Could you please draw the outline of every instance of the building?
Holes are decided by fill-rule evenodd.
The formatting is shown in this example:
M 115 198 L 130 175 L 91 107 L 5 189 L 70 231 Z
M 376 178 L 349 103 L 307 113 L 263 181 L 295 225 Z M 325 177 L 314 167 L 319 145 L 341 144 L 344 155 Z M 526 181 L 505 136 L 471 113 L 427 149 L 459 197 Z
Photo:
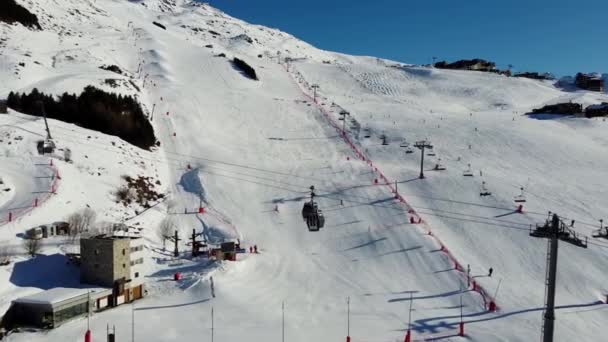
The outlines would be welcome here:
M 438 62 L 434 64 L 435 68 L 445 69 L 460 70 L 468 70 L 490 72 L 499 72 L 496 68 L 496 64 L 494 62 L 488 61 L 481 59 L 474 59 L 470 60 L 460 60 L 452 63 L 448 63 L 445 61 Z
M 126 234 L 120 235 L 102 235 L 80 239 L 81 283 L 113 288 L 110 296 L 98 298 L 96 305 L 98 310 L 109 306 L 114 306 L 142 298 L 144 294 L 143 273 L 144 256 L 143 251 L 143 239 Z
M 62 288 L 54 288 L 43 292 L 14 300 L 4 318 L 3 325 L 10 328 L 17 326 L 30 326 L 49 329 L 57 327 L 65 322 L 75 318 L 84 316 L 95 309 L 92 305 L 98 297 L 105 296 L 111 293 L 111 289 L 100 289 L 96 288 L 86 289 Z
M 6 101 L 2 100 L 0 100 L 0 114 L 6 114 L 8 113 L 8 109 Z
M 601 92 L 605 92 L 605 84 L 604 79 L 602 79 L 601 75 L 597 74 L 587 74 L 579 73 L 576 75 L 575 82 L 576 86 L 579 88 L 591 91 Z
M 36 227 L 32 228 L 26 231 L 26 237 L 33 239 L 47 238 L 52 236 L 61 235 L 69 235 L 69 223 L 65 222 L 55 222 L 47 225 L 43 225 Z
M 515 73 L 514 77 L 518 77 L 534 79 L 539 80 L 555 80 L 555 76 L 550 73 L 527 72 L 526 72 Z

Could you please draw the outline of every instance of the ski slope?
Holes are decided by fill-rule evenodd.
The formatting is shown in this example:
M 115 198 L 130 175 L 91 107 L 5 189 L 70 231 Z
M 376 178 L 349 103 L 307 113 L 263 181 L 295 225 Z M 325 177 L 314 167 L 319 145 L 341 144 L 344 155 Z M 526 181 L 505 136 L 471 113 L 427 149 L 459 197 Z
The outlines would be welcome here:
M 73 164 L 52 156 L 62 181 L 51 199 L 14 222 L 0 226 L 0 242 L 16 247 L 21 243 L 16 235 L 35 225 L 61 220 L 87 205 L 95 209 L 101 221 L 122 221 L 145 228 L 148 297 L 134 304 L 92 315 L 91 328 L 96 339 L 103 338 L 107 324 L 115 325 L 119 338 L 131 334 L 131 317 L 135 317 L 136 340 L 175 341 L 208 338 L 214 309 L 214 338 L 223 341 L 280 339 L 284 304 L 285 338 L 291 341 L 329 341 L 346 339 L 346 299 L 350 297 L 351 341 L 403 341 L 411 307 L 413 340 L 529 341 L 539 339 L 544 291 L 546 241 L 528 237 L 528 225 L 542 222 L 550 210 L 577 221 L 576 230 L 590 236 L 600 218 L 608 216 L 605 185 L 607 141 L 604 121 L 575 118 L 542 121 L 520 115 L 544 103 L 572 100 L 594 103 L 607 100 L 605 94 L 561 91 L 548 83 L 481 73 L 433 70 L 367 57 L 348 56 L 319 50 L 283 32 L 245 23 L 206 5 L 178 1 L 40 0 L 31 10 L 40 16 L 45 32 L 32 32 L 18 26 L 0 25 L 8 39 L 2 56 L 0 98 L 12 90 L 28 91 L 35 87 L 46 93 L 78 92 L 88 84 L 137 96 L 149 114 L 161 147 L 152 151 L 140 151 L 117 138 L 51 120 L 49 124 L 59 147 L 72 149 Z M 598 341 L 608 314 L 603 303 L 607 291 L 604 273 L 608 242 L 593 239 L 586 250 L 562 243 L 560 253 L 556 341 Z M 0 198 L 0 213 L 31 202 L 33 193 L 50 185 L 39 178 L 34 141 L 45 133 L 42 121 L 13 111 L 0 117 L 0 134 L 23 135 L 19 144 L 4 145 L 0 174 L 15 191 Z M 9 300 L 53 286 L 74 286 L 74 272 L 53 257 L 72 247 L 65 240 L 48 241 L 36 263 L 17 255 L 14 266 L 0 269 L 0 308 L 7 308 Z M 238 261 L 218 263 L 188 258 L 186 240 L 179 243 L 184 257 L 174 261 L 163 247 L 156 228 L 165 215 L 174 219 L 182 238 L 196 230 L 212 242 L 238 238 L 244 246 L 258 245 L 260 254 L 241 254 Z M 122 183 L 122 175 L 148 175 L 159 181 L 167 199 L 147 211 L 115 203 L 113 193 Z M 87 319 L 78 319 L 52 331 L 15 333 L 7 341 L 68 341 L 82 339 Z M 429 170 L 440 157 L 447 171 L 425 171 L 427 179 L 418 180 L 419 152 L 407 155 L 399 145 L 404 139 L 411 143 L 424 138 L 433 142 L 437 156 L 425 158 Z M 327 223 L 320 232 L 309 232 L 300 215 L 310 185 L 315 185 Z M 363 161 L 331 122 L 342 107 L 363 127 L 359 136 L 350 128 L 348 138 L 365 157 Z M 261 81 L 248 80 L 228 62 L 231 57 L 243 58 L 254 67 Z M 66 277 L 34 278 L 28 273 L 43 264 Z M 473 279 L 487 292 L 487 299 L 468 286 L 464 266 L 471 265 Z M 523 214 L 516 214 L 513 199 L 523 185 L 527 199 Z M 379 175 L 394 183 L 405 202 L 398 201 Z M 116 63 L 126 73 L 120 76 L 97 67 Z M 467 338 L 457 337 L 462 308 Z M 106 77 L 122 80 L 118 89 L 103 85 Z M 485 181 L 493 196 L 479 197 L 481 180 Z M 312 83 L 320 86 L 318 102 L 310 101 Z M 500 311 L 488 312 L 486 300 L 495 298 Z M 287 65 L 277 64 L 277 51 L 293 60 Z M 213 276 L 217 298 L 210 298 L 209 277 Z M 461 176 L 470 162 L 475 177 Z M 182 272 L 184 281 L 169 281 L 175 272 Z M 15 68 L 25 57 L 27 66 L 14 75 Z M 379 135 L 385 134 L 390 145 L 382 146 Z M 410 217 L 421 217 L 422 224 L 410 224 Z M 372 132 L 370 139 L 363 138 L 364 127 Z M 201 203 L 207 211 L 193 215 Z M 168 30 L 151 25 L 160 21 Z M 486 276 L 491 266 L 495 275 Z

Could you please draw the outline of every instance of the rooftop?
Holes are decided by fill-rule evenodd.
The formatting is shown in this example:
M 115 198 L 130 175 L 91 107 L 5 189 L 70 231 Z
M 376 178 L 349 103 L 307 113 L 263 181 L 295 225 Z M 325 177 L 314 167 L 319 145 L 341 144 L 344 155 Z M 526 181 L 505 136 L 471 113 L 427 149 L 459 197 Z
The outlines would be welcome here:
M 104 288 L 69 288 L 57 287 L 32 295 L 19 298 L 13 301 L 14 303 L 35 304 L 41 304 L 52 305 L 80 296 L 85 295 L 90 292 L 92 295 L 109 290 Z

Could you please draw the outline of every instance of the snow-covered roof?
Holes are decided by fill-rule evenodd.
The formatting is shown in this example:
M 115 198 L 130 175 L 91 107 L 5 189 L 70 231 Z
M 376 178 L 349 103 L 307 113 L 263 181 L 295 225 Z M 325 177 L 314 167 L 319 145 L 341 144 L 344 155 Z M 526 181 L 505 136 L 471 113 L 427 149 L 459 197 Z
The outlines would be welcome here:
M 15 303 L 49 305 L 60 303 L 73 298 L 85 295 L 90 291 L 91 295 L 99 293 L 108 290 L 103 288 L 69 288 L 57 287 L 59 288 L 54 288 L 32 295 L 19 298 L 13 301 Z

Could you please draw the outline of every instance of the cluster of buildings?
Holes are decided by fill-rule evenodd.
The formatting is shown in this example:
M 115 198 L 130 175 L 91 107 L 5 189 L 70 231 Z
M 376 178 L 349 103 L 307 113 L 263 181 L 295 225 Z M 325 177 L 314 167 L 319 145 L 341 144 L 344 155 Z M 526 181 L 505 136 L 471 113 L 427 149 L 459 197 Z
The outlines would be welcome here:
M 476 58 L 468 60 L 466 59 L 460 60 L 450 63 L 446 61 L 441 61 L 433 64 L 435 68 L 442 69 L 461 70 L 478 71 L 496 73 L 511 76 L 511 71 L 509 70 L 499 70 L 494 62 Z M 591 91 L 602 92 L 606 91 L 605 84 L 605 79 L 599 73 L 578 73 L 573 81 L 569 76 L 567 80 L 558 82 L 561 86 L 567 83 L 573 83 L 578 88 Z M 555 76 L 549 73 L 527 72 L 522 72 L 512 75 L 515 77 L 521 77 L 540 80 L 555 80 Z
M 36 294 L 20 298 L 13 301 L 8 311 L 2 319 L 1 326 L 10 329 L 20 326 L 31 326 L 43 328 L 54 328 L 68 320 L 94 312 L 110 308 L 142 298 L 145 294 L 143 270 L 144 262 L 144 248 L 143 239 L 137 236 L 126 234 L 119 235 L 111 234 L 105 234 L 81 239 L 79 260 L 81 288 L 55 288 Z

